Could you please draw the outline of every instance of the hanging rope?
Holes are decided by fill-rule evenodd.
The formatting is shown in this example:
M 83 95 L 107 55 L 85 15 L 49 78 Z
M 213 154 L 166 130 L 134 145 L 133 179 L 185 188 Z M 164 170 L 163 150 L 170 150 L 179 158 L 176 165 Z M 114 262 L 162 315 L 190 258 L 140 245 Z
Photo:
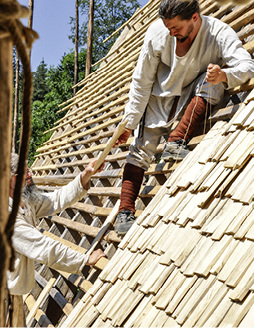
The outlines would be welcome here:
M 26 7 L 22 6 L 15 0 L 2 0 L 0 4 L 0 25 L 2 29 L 9 33 L 20 57 L 24 73 L 24 87 L 23 92 L 22 115 L 21 132 L 19 154 L 19 160 L 17 172 L 17 178 L 15 188 L 14 190 L 13 205 L 5 230 L 6 236 L 11 249 L 11 256 L 9 268 L 12 272 L 14 264 L 14 250 L 12 246 L 12 240 L 11 240 L 13 233 L 15 221 L 19 206 L 23 184 L 23 178 L 25 170 L 30 138 L 31 114 L 32 79 L 32 75 L 30 65 L 30 59 L 28 55 L 28 52 L 31 48 L 33 42 L 38 36 L 36 32 L 23 26 L 21 22 L 18 19 L 22 17 L 26 17 L 29 13 L 29 11 Z

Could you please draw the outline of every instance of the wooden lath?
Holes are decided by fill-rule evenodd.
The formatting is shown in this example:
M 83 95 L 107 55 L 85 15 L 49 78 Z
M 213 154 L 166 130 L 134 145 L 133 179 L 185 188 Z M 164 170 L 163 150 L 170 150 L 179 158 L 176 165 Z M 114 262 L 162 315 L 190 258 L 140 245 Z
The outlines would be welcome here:
M 198 323 L 204 323 L 231 288 L 216 278 L 221 259 L 216 258 L 230 245 L 236 247 L 237 241 L 249 232 L 249 239 L 253 235 L 251 218 L 245 212 L 246 218 L 240 229 L 236 229 L 242 223 L 236 221 L 229 226 L 226 235 L 235 232 L 238 239 L 235 241 L 220 235 L 225 231 L 218 226 L 213 232 L 213 237 L 204 250 L 211 252 L 212 262 L 205 263 L 195 268 L 185 263 L 184 269 L 187 274 L 183 279 L 179 269 L 196 244 L 200 246 L 206 241 L 193 229 L 204 229 L 204 234 L 211 233 L 214 226 L 204 226 L 204 212 L 208 204 L 212 204 L 206 215 L 215 215 L 214 211 L 219 202 L 219 197 L 235 190 L 233 182 L 246 164 L 240 162 L 241 154 L 236 162 L 237 168 L 232 169 L 233 158 L 226 159 L 228 167 L 215 169 L 216 164 L 234 139 L 234 130 L 243 126 L 239 116 L 245 106 L 244 99 L 253 87 L 254 80 L 227 92 L 224 103 L 216 108 L 208 119 L 206 132 L 219 120 L 229 121 L 238 109 L 234 118 L 241 122 L 237 125 L 230 122 L 227 126 L 225 139 L 220 140 L 218 134 L 218 149 L 214 149 L 207 160 L 209 141 L 203 133 L 203 129 L 189 142 L 193 150 L 203 139 L 204 151 L 199 153 L 200 163 L 195 162 L 197 155 L 193 160 L 193 171 L 187 172 L 186 164 L 154 162 L 145 174 L 145 179 L 136 204 L 138 229 L 120 243 L 110 225 L 106 235 L 98 242 L 108 255 L 109 264 L 98 279 L 101 270 L 95 268 L 88 270 L 83 277 L 60 274 L 40 265 L 36 269 L 37 286 L 32 292 L 36 300 L 51 277 L 57 279 L 47 298 L 40 306 L 51 321 L 48 303 L 55 311 L 56 316 L 64 326 L 87 325 L 102 326 L 121 325 L 124 321 L 126 325 L 152 325 L 178 326 L 186 322 L 191 325 L 193 319 L 201 310 L 182 306 L 184 312 L 179 311 L 179 324 L 168 315 L 176 310 L 182 297 L 193 287 L 198 290 L 199 284 L 204 287 L 204 292 L 193 298 L 195 302 L 202 301 L 205 291 L 211 290 L 211 296 L 215 303 L 210 304 Z M 149 25 L 157 18 L 158 1 L 149 1 L 143 14 L 135 16 L 128 34 L 126 28 L 112 54 L 106 56 L 97 70 L 78 84 L 81 88 L 75 96 L 61 106 L 67 113 L 49 132 L 53 132 L 52 137 L 37 150 L 38 154 L 32 167 L 38 187 L 46 191 L 50 191 L 65 184 L 83 170 L 92 158 L 96 158 L 107 145 L 121 119 L 128 95 L 131 78 L 143 41 L 144 34 Z M 39 228 L 85 249 L 89 248 L 119 200 L 122 174 L 122 170 L 132 136 L 127 143 L 111 150 L 107 158 L 104 170 L 91 178 L 91 188 L 85 198 L 56 217 L 42 219 Z M 248 52 L 253 53 L 253 22 L 252 14 L 253 6 L 245 5 L 237 7 L 230 4 L 219 6 L 212 1 L 202 0 L 201 5 L 202 13 L 214 16 L 233 25 Z M 181 240 L 186 242 L 186 249 L 181 249 L 182 242 L 175 249 L 174 254 L 166 255 L 157 262 L 155 255 L 165 254 L 169 243 L 174 243 L 173 234 L 164 235 L 165 228 L 169 225 L 177 233 L 181 230 Z M 170 275 L 178 290 L 173 289 L 167 297 L 162 291 L 155 301 L 153 294 L 157 293 L 161 282 L 170 285 Z M 147 263 L 154 265 L 155 273 L 150 277 L 144 273 Z M 237 288 L 232 297 L 241 299 L 247 295 Z M 86 292 L 77 288 L 82 281 L 92 287 Z M 241 193 L 241 205 L 250 202 L 249 195 Z M 171 212 L 165 213 L 163 203 L 171 206 Z M 224 243 L 217 247 L 216 240 L 221 237 Z M 252 299 L 248 296 L 246 311 L 251 304 Z M 189 203 L 198 204 L 194 209 L 187 207 Z M 135 288 L 142 285 L 142 296 Z M 246 17 L 242 25 L 239 19 L 239 15 Z M 186 316 L 193 311 L 193 315 L 188 322 Z M 163 139 L 158 149 L 158 155 L 163 147 Z M 197 277 L 197 273 L 204 277 L 200 282 Z M 135 308 L 135 315 L 127 317 Z M 231 196 L 233 200 L 239 197 L 235 194 Z M 111 290 L 112 299 L 106 293 Z M 186 305 L 192 298 L 189 294 Z M 136 271 L 140 274 L 131 278 Z M 247 129 L 252 130 L 252 122 Z M 100 304 L 105 294 L 105 302 Z M 125 258 L 126 266 L 121 262 Z M 118 290 L 125 290 L 122 295 Z M 160 311 L 163 306 L 167 311 Z M 217 136 L 215 128 L 213 137 Z M 123 302 L 128 299 L 131 304 Z M 228 189 L 230 182 L 233 188 Z M 152 294 L 144 295 L 151 290 Z M 220 305 L 227 307 L 229 303 Z M 191 195 L 187 194 L 190 187 Z M 111 276 L 106 276 L 111 270 Z M 188 228 L 184 234 L 184 227 Z M 213 269 L 209 270 L 213 262 Z

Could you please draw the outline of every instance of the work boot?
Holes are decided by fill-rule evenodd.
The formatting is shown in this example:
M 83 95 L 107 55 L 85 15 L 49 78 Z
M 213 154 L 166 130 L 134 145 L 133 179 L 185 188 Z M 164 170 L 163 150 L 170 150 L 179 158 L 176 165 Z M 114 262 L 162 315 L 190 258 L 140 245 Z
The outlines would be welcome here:
M 185 140 L 181 139 L 178 140 L 167 142 L 164 148 L 161 158 L 162 159 L 165 161 L 180 161 L 184 159 L 190 151 L 188 149 Z
M 117 214 L 116 221 L 114 229 L 118 234 L 119 235 L 125 235 L 129 229 L 130 229 L 133 224 L 135 220 L 134 212 L 133 212 L 130 210 L 122 210 Z

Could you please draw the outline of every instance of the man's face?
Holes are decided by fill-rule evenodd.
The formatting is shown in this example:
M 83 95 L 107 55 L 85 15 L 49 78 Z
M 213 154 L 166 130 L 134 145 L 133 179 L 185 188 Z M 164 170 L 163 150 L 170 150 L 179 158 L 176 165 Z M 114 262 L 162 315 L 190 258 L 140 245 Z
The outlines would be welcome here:
M 175 36 L 176 37 L 178 41 L 183 42 L 187 40 L 194 29 L 194 21 L 192 17 L 190 20 L 183 20 L 178 16 L 175 17 L 171 19 L 163 19 L 163 24 L 164 22 L 165 27 L 169 29 L 170 33 L 171 36 Z

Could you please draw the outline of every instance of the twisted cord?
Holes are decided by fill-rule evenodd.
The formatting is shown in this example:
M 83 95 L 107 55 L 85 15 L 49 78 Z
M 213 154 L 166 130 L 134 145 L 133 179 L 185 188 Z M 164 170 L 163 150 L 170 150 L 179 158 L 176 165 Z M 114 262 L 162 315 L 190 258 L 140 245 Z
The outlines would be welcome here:
M 16 19 L 23 18 L 27 17 L 29 13 L 29 9 L 27 7 L 20 5 L 17 1 L 7 0 L 1 0 L 0 3 L 0 18 L 1 20 Z

